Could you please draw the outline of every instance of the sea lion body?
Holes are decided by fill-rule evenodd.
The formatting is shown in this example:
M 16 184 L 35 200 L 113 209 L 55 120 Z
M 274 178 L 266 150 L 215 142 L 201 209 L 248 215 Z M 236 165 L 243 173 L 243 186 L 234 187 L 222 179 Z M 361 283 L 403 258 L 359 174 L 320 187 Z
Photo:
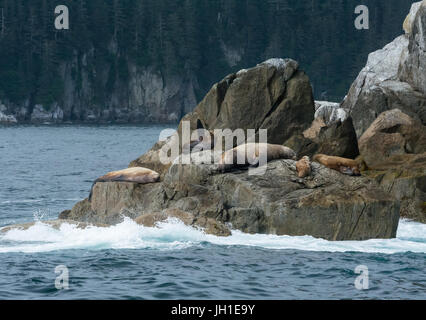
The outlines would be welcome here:
M 303 158 L 299 160 L 296 164 L 296 168 L 298 173 L 298 177 L 300 178 L 304 178 L 310 175 L 311 173 L 311 165 L 310 160 L 308 156 L 304 156 Z
M 281 145 L 277 145 L 262 143 L 246 143 L 248 144 L 243 144 L 225 152 L 222 155 L 219 164 L 219 170 L 226 171 L 238 167 L 255 166 L 259 165 L 261 153 L 264 149 L 266 152 L 266 159 L 268 163 L 273 160 L 282 159 L 296 159 L 296 153 L 291 149 L 287 147 Z
M 158 182 L 161 176 L 156 172 L 152 170 L 146 168 L 140 167 L 133 167 L 135 168 L 130 168 L 118 171 L 110 172 L 103 176 L 95 180 L 92 186 L 89 198 L 91 200 L 93 188 L 97 183 L 102 182 L 128 182 L 140 184 L 145 184 Z
M 354 160 L 340 157 L 324 155 L 325 154 L 318 154 L 313 157 L 313 160 L 329 168 L 340 172 L 343 174 L 354 176 L 358 176 L 361 175 L 359 166 L 360 166 L 359 161 Z

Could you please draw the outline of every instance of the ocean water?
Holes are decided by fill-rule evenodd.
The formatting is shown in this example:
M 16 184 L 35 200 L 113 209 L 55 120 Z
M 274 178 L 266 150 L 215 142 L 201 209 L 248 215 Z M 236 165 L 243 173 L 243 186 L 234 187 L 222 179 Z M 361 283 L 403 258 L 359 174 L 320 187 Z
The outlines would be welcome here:
M 51 228 L 42 222 L 56 217 L 60 213 L 88 195 L 92 181 L 97 177 L 109 171 L 126 168 L 129 162 L 145 152 L 155 143 L 164 127 L 158 126 L 18 126 L 0 128 L 0 227 L 12 224 L 37 221 L 35 226 L 27 230 L 14 230 L 0 236 L 0 299 L 426 299 L 426 225 L 401 219 L 397 239 L 341 242 L 331 242 L 306 236 L 296 237 L 265 235 L 250 235 L 235 231 L 229 239 L 206 235 L 202 230 L 190 228 L 175 220 L 170 220 L 154 228 L 145 228 L 127 220 L 116 226 L 105 228 L 92 227 L 82 230 L 64 224 L 59 231 Z M 58 290 L 55 285 L 57 266 L 66 266 L 69 272 L 69 290 Z M 368 268 L 368 290 L 358 290 L 354 284 L 359 275 L 354 271 L 360 264 Z

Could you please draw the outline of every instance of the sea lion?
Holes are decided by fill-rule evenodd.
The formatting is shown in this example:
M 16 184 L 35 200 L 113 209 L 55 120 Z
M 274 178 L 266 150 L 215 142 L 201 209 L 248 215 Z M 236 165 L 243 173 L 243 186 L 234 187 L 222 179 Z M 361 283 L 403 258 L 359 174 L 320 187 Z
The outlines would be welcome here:
M 300 178 L 304 178 L 310 175 L 311 173 L 311 165 L 310 160 L 308 156 L 304 156 L 303 158 L 299 160 L 296 164 L 296 168 L 298 173 L 298 177 Z
M 360 171 L 360 167 L 361 163 L 357 160 L 349 159 L 340 157 L 324 155 L 325 154 L 318 154 L 313 157 L 313 160 L 331 169 L 338 171 L 343 174 L 354 176 L 359 176 L 361 175 Z
M 89 201 L 91 200 L 94 186 L 100 182 L 130 182 L 140 184 L 145 184 L 158 182 L 160 178 L 160 174 L 152 170 L 146 168 L 140 167 L 134 167 L 118 171 L 110 172 L 103 176 L 95 180 L 92 186 L 91 191 L 89 197 Z
M 198 151 L 207 150 L 212 150 L 214 147 L 214 132 L 203 129 L 197 129 L 198 133 L 198 138 L 194 140 L 191 140 L 188 145 L 188 143 L 184 145 L 182 149 L 184 153 L 185 152 L 190 152 L 194 151 L 195 148 L 197 152 Z
M 280 145 L 269 144 L 263 143 L 246 143 L 229 150 L 223 153 L 219 162 L 219 170 L 223 172 L 237 167 L 255 166 L 259 165 L 260 158 L 262 150 L 266 150 L 266 159 L 268 163 L 273 160 L 282 159 L 291 159 L 296 160 L 296 153 L 291 149 L 287 147 Z

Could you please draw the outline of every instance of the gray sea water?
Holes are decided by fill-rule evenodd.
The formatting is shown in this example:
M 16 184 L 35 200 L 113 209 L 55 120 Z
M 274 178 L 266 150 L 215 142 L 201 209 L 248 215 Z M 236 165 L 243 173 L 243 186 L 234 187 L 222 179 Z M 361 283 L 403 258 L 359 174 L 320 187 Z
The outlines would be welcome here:
M 11 224 L 37 221 L 36 225 L 28 230 L 12 231 L 0 235 L 0 299 L 426 299 L 426 226 L 418 223 L 401 220 L 397 239 L 342 242 L 331 242 L 306 236 L 296 237 L 265 235 L 246 235 L 235 230 L 230 238 L 219 238 L 185 226 L 177 221 L 169 221 L 154 228 L 141 227 L 129 220 L 110 228 L 89 228 L 82 231 L 66 224 L 58 231 L 43 224 L 44 220 L 55 219 L 59 213 L 88 195 L 92 181 L 97 177 L 109 171 L 126 168 L 130 162 L 148 150 L 157 140 L 164 127 L 158 126 L 17 126 L 0 128 L 0 227 Z M 69 290 L 58 290 L 55 286 L 55 267 L 65 265 L 69 271 Z M 359 290 L 354 286 L 358 275 L 354 269 L 361 264 L 368 268 L 368 290 Z

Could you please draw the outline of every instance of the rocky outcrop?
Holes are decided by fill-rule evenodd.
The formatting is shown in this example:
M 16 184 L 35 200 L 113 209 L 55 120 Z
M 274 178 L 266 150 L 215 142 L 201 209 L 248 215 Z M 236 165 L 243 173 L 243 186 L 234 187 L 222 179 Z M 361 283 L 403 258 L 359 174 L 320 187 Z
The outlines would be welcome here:
M 426 33 L 426 0 L 413 4 L 403 26 L 405 33 L 383 48 L 369 55 L 367 64 L 353 84 L 346 99 L 341 106 L 348 111 L 354 120 L 354 124 L 359 140 L 359 147 L 362 157 L 369 169 L 364 174 L 377 180 L 383 189 L 401 202 L 401 215 L 422 222 L 426 222 L 425 207 L 425 190 L 426 114 L 426 57 L 425 53 Z
M 190 155 L 187 165 L 182 160 L 189 155 L 180 155 L 169 165 L 160 164 L 159 150 L 173 138 L 158 143 L 149 152 L 133 162 L 130 166 L 145 166 L 160 173 L 162 177 L 160 182 L 143 185 L 119 182 L 98 183 L 93 187 L 92 201 L 84 200 L 64 215 L 68 219 L 90 223 L 115 224 L 128 217 L 145 226 L 152 226 L 169 218 L 179 219 L 188 225 L 202 228 L 208 233 L 225 236 L 235 229 L 245 232 L 296 236 L 309 235 L 330 240 L 360 240 L 395 237 L 400 215 L 422 221 L 424 215 L 425 183 L 424 125 L 417 119 L 411 117 L 399 110 L 392 110 L 381 115 L 364 134 L 360 141 L 362 156 L 370 167 L 363 177 L 350 177 L 312 162 L 310 175 L 299 179 L 295 160 L 276 160 L 268 163 L 267 167 L 223 173 L 218 165 L 222 153 L 207 150 Z M 268 142 L 299 146 L 299 150 L 306 150 L 351 158 L 355 158 L 359 153 L 357 139 L 352 117 L 340 111 L 338 105 L 319 104 L 314 122 L 314 107 L 309 81 L 294 60 L 275 59 L 229 76 L 214 86 L 197 108 L 182 119 L 189 121 L 192 131 L 201 125 L 206 129 L 268 129 Z M 366 72 L 365 80 L 380 86 L 386 85 L 386 81 Z M 251 175 L 250 170 L 266 170 L 261 175 Z M 374 165 L 381 157 L 383 161 L 378 167 Z M 178 136 L 183 127 L 183 121 L 178 128 Z
M 305 178 L 299 178 L 294 160 L 279 160 L 268 163 L 266 171 L 261 175 L 252 175 L 246 170 L 222 173 L 218 166 L 222 152 L 204 151 L 190 155 L 190 164 L 183 164 L 183 155 L 178 156 L 171 165 L 162 165 L 159 161 L 159 150 L 171 139 L 158 143 L 149 152 L 133 162 L 130 166 L 145 166 L 162 174 L 161 182 L 145 185 L 115 182 L 95 184 L 91 202 L 85 200 L 77 204 L 68 215 L 69 219 L 86 222 L 114 224 L 119 222 L 125 217 L 129 217 L 146 226 L 151 226 L 168 218 L 178 218 L 188 225 L 205 228 L 206 232 L 218 235 L 229 235 L 232 228 L 243 232 L 285 235 L 310 235 L 330 240 L 358 240 L 395 237 L 399 218 L 399 202 L 382 190 L 374 180 L 344 176 L 317 163 L 311 164 L 311 173 Z M 312 137 L 305 137 L 307 129 L 312 122 L 315 110 L 309 81 L 294 60 L 273 59 L 247 70 L 229 76 L 214 86 L 197 108 L 182 119 L 190 122 L 192 131 L 201 125 L 206 129 L 269 129 L 268 142 L 290 143 L 300 138 L 311 142 L 315 149 L 341 156 L 354 157 L 358 155 L 357 139 L 350 117 L 333 121 L 327 117 L 328 126 L 320 116 L 315 121 L 324 123 Z M 183 128 L 181 123 L 178 132 Z
M 314 154 L 318 153 L 348 158 L 354 158 L 359 155 L 358 144 L 356 133 L 354 129 L 353 122 L 347 111 L 341 108 L 339 103 L 335 103 L 326 101 L 315 101 L 315 105 L 316 111 L 314 116 L 315 118 L 310 127 L 303 132 L 303 134 L 293 136 L 286 144 L 297 152 L 299 157 L 306 156 L 312 157 Z
M 400 36 L 382 49 L 374 52 L 369 55 L 366 67 L 362 70 L 353 84 L 341 108 L 348 110 L 354 121 L 357 136 L 360 137 L 371 124 L 382 112 L 397 108 L 417 120 L 426 123 L 426 101 L 424 81 L 425 73 L 424 63 L 425 59 L 423 50 L 426 24 L 426 10 L 424 10 L 425 0 L 420 4 L 415 4 L 409 16 L 404 24 L 407 34 Z
M 315 115 L 315 119 L 321 119 L 327 126 L 334 123 L 339 121 L 344 122 L 349 116 L 346 110 L 340 107 L 340 104 L 326 101 L 315 101 L 315 106 L 316 110 Z
M 308 148 L 307 155 L 311 156 L 317 153 L 354 159 L 359 155 L 358 143 L 351 116 L 342 122 L 340 119 L 335 122 L 330 122 L 330 124 L 326 126 L 321 118 L 316 118 L 310 128 L 304 132 L 304 138 L 314 143 L 312 144 L 308 144 Z M 306 153 L 302 149 L 299 154 Z
M 390 163 L 393 157 L 408 154 L 420 154 L 426 151 L 426 127 L 402 112 L 398 109 L 394 109 L 383 113 L 377 118 L 361 137 L 359 141 L 360 150 L 364 160 L 369 168 L 379 168 L 384 164 Z
M 237 73 L 229 75 L 210 90 L 193 112 L 184 117 L 182 121 L 190 121 L 192 130 L 197 129 L 196 122 L 201 122 L 206 130 L 218 129 L 243 130 L 252 129 L 256 130 L 263 129 L 268 129 L 268 143 L 283 144 L 296 134 L 301 133 L 307 128 L 314 118 L 315 111 L 312 90 L 309 79 L 304 72 L 300 70 L 297 62 L 290 59 L 271 59 L 250 69 L 242 70 Z
M 189 165 L 182 165 L 177 161 L 171 166 L 162 183 L 151 185 L 132 185 L 120 183 L 112 183 L 100 184 L 95 187 L 91 205 L 87 201 L 76 205 L 69 218 L 85 221 L 116 223 L 124 216 L 136 218 L 139 223 L 149 226 L 168 217 L 179 218 L 187 224 L 206 228 L 211 233 L 219 235 L 229 235 L 227 226 L 249 233 L 258 233 L 284 235 L 310 235 L 330 240 L 362 240 L 374 238 L 388 238 L 395 237 L 399 218 L 399 203 L 379 188 L 375 182 L 365 178 L 356 178 L 344 176 L 316 163 L 312 163 L 312 174 L 304 179 L 298 178 L 295 160 L 279 160 L 268 163 L 265 175 L 254 176 L 243 170 L 224 174 L 218 172 L 217 165 L 202 164 L 205 161 L 196 161 Z M 198 159 L 205 158 L 202 153 Z
M 359 144 L 362 157 L 369 169 L 363 174 L 376 180 L 383 189 L 401 202 L 401 216 L 425 223 L 426 218 L 426 127 L 418 121 L 413 119 L 399 110 L 395 109 L 381 114 L 359 140 Z
M 401 208 L 400 212 L 401 216 L 410 219 L 420 222 L 426 223 L 426 153 L 416 154 L 395 155 L 387 162 L 381 164 L 379 169 L 370 170 L 363 173 L 367 177 L 374 179 L 379 183 L 383 190 L 396 199 L 401 202 Z
M 147 211 L 152 212 L 162 211 L 163 207 L 162 184 L 142 184 L 123 182 L 106 182 L 104 183 L 98 183 L 93 187 L 91 201 L 86 199 L 76 204 L 68 215 L 68 219 L 90 223 L 104 223 L 109 225 L 113 225 L 122 221 L 123 217 L 128 217 L 134 219 L 141 215 L 140 207 Z
M 413 4 L 410 12 L 404 24 L 404 29 L 409 39 L 408 49 L 406 55 L 406 59 L 402 61 L 399 70 L 398 75 L 401 80 L 407 82 L 416 90 L 421 92 L 426 96 L 426 1 L 424 1 Z

